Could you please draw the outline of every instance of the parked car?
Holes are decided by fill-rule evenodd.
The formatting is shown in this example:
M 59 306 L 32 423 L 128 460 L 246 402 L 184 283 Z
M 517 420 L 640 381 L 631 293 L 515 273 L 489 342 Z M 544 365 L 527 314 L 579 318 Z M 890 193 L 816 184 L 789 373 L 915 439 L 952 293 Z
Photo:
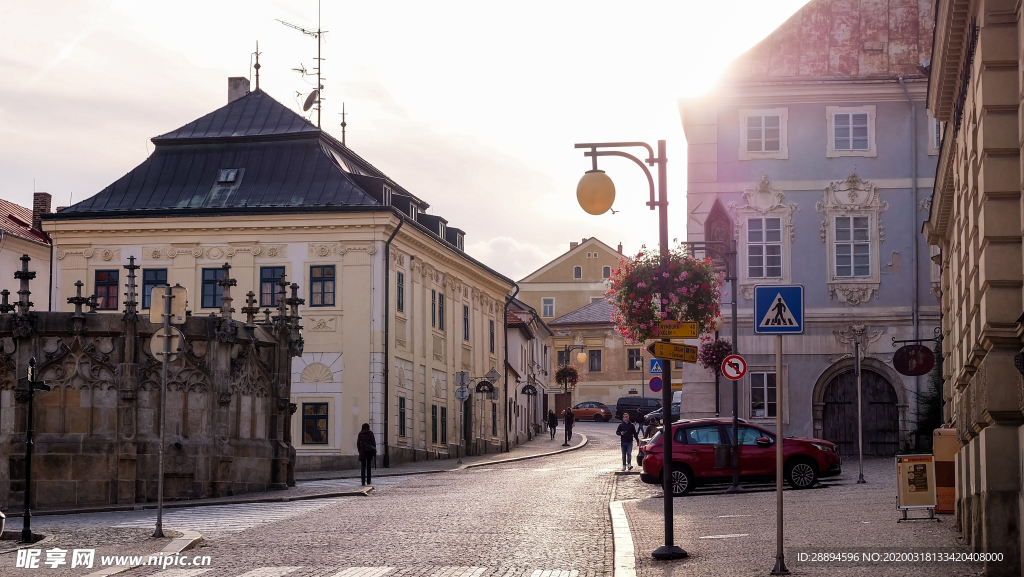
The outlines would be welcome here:
M 716 459 L 716 447 L 727 455 L 731 441 L 731 418 L 686 420 L 673 423 L 672 491 L 675 496 L 687 495 L 695 486 L 712 482 L 726 482 L 732 479 L 731 458 Z M 786 438 L 783 445 L 784 459 L 784 477 L 793 489 L 811 488 L 819 478 L 841 474 L 841 458 L 834 444 L 825 440 L 809 438 Z M 740 479 L 745 481 L 772 479 L 776 476 L 776 437 L 774 433 L 752 424 L 744 423 L 739 426 L 739 455 Z M 641 447 L 643 453 L 641 481 L 651 484 L 661 484 L 664 465 L 664 449 L 661 441 L 662 430 Z
M 596 422 L 607 421 L 611 420 L 612 416 L 612 412 L 605 403 L 595 402 L 582 402 L 571 408 L 574 415 L 577 420 L 586 420 L 591 419 Z
M 615 417 L 621 421 L 624 414 L 628 413 L 632 422 L 642 422 L 642 417 L 651 412 L 661 407 L 661 403 L 657 399 L 635 396 L 619 397 L 616 404 Z

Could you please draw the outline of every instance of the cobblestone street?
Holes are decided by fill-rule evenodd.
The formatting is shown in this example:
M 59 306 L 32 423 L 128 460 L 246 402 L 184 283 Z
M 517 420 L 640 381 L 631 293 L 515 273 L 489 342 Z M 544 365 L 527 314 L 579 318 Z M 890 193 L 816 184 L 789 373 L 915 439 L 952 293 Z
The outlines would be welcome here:
M 369 577 L 427 575 L 434 577 L 584 577 L 614 574 L 613 537 L 608 503 L 613 500 L 623 503 L 635 549 L 636 574 L 645 577 L 716 575 L 766 575 L 772 566 L 775 545 L 774 486 L 749 484 L 745 495 L 724 495 L 724 486 L 705 487 L 675 501 L 676 543 L 691 553 L 688 560 L 656 563 L 649 554 L 663 539 L 661 488 L 641 483 L 636 474 L 618 474 L 620 455 L 613 423 L 582 423 L 576 428 L 590 439 L 582 449 L 550 456 L 438 473 L 379 478 L 369 496 L 172 509 L 165 514 L 166 528 L 202 532 L 205 541 L 187 555 L 210 555 L 212 566 L 199 568 L 135 568 L 128 575 L 247 577 Z M 787 491 L 787 562 L 795 575 L 976 575 L 979 568 L 964 565 L 814 566 L 797 560 L 797 550 L 876 547 L 917 548 L 960 548 L 949 515 L 941 523 L 924 521 L 897 524 L 891 459 L 866 461 L 867 485 L 856 485 L 856 461 L 846 460 L 843 476 L 826 480 L 811 491 Z M 74 547 L 73 538 L 94 531 L 111 535 L 152 526 L 154 511 L 142 511 L 37 517 L 33 523 L 38 531 L 59 535 L 61 547 Z M 124 554 L 147 554 L 160 550 L 156 540 L 136 539 L 116 550 Z M 31 574 L 13 567 L 14 553 L 0 556 L 0 575 Z M 88 575 L 90 571 L 38 569 L 46 575 Z M 351 480 L 309 482 L 348 485 Z M 530 446 L 550 442 L 543 437 Z

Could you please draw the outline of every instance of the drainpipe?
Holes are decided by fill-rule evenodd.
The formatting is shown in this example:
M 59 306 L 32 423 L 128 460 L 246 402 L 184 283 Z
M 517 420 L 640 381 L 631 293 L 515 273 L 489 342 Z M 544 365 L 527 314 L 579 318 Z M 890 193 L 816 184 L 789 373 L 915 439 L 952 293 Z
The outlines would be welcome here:
M 505 417 L 504 429 L 505 435 L 505 452 L 510 451 L 509 442 L 509 416 L 508 393 L 508 366 L 507 315 L 509 305 L 521 289 L 518 284 L 514 283 L 515 291 L 510 295 L 506 296 L 503 323 L 504 330 L 503 334 L 504 344 L 504 376 L 503 389 L 504 393 Z
M 898 78 L 911 108 L 911 157 L 912 219 L 912 256 L 913 278 L 912 316 L 913 324 L 913 339 L 919 339 L 919 280 L 920 272 L 918 268 L 918 239 L 916 234 L 920 229 L 917 222 L 918 201 L 917 138 L 916 106 L 910 95 L 903 77 L 901 74 Z M 915 398 L 915 408 L 920 390 L 920 376 L 914 376 Z
M 389 328 L 390 246 L 392 241 L 406 221 L 403 216 L 399 215 L 400 221 L 385 243 L 385 249 L 384 253 L 385 261 L 384 303 L 383 312 L 384 320 L 383 324 L 384 328 L 383 336 L 384 340 L 384 357 L 383 379 L 384 383 L 383 438 L 383 447 L 384 451 L 383 464 L 385 468 L 390 468 L 390 459 L 388 442 L 389 438 L 389 367 L 390 363 L 389 358 L 390 351 Z

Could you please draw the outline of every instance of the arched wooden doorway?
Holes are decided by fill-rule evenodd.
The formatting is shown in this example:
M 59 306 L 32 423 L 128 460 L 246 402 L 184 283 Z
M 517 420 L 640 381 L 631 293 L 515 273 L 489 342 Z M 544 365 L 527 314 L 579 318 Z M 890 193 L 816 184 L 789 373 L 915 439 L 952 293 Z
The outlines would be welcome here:
M 863 454 L 867 456 L 894 456 L 899 448 L 900 435 L 898 398 L 895 390 L 885 377 L 873 371 L 862 370 Z M 846 371 L 834 376 L 825 388 L 823 397 L 822 434 L 823 438 L 836 444 L 842 456 L 856 456 L 858 431 L 857 392 L 857 380 L 855 371 Z

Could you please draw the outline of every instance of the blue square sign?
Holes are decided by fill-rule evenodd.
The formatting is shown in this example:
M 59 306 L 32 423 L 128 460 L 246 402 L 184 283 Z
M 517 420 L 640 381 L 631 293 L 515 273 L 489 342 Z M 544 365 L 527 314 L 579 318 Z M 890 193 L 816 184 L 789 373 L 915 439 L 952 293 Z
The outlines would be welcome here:
M 804 327 L 803 285 L 760 285 L 754 287 L 755 314 L 754 319 L 754 333 L 759 334 L 803 334 Z
M 663 374 L 662 359 L 652 358 L 650 360 L 650 367 L 649 374 L 654 375 L 658 375 Z

